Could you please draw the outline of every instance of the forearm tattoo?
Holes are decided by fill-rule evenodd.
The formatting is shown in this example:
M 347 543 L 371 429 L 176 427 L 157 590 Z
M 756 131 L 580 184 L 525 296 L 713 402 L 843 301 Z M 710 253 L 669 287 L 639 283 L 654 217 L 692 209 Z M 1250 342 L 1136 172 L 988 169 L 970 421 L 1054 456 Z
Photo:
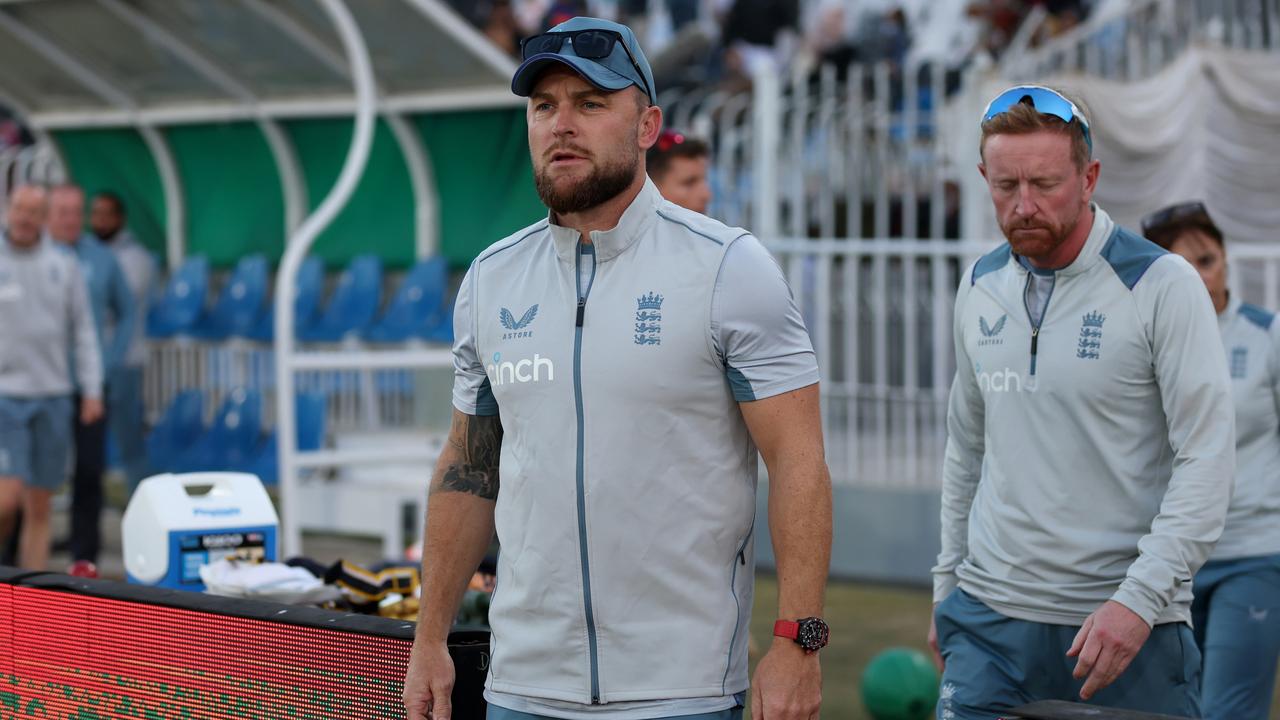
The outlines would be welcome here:
M 460 415 L 455 418 L 449 442 L 458 460 L 446 467 L 437 487 L 433 491 L 448 491 L 468 493 L 487 499 L 496 499 L 499 491 L 499 462 L 503 430 L 498 416 L 478 416 Z

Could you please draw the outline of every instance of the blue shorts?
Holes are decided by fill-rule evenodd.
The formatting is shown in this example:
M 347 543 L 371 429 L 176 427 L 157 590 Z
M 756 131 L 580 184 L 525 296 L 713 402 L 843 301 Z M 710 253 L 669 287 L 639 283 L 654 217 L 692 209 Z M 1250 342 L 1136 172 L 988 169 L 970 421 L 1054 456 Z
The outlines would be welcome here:
M 1065 656 L 1080 628 L 1074 626 L 1047 624 L 1014 619 L 1002 615 L 958 589 L 938 605 L 935 614 L 939 647 L 945 662 L 936 717 L 940 720 L 995 720 L 1005 711 L 1039 700 L 1080 701 L 1079 692 L 1085 681 L 1071 677 L 1077 659 Z M 1157 625 L 1130 665 L 1113 684 L 1097 692 L 1088 704 L 1189 717 L 1200 717 L 1199 695 L 1201 658 L 1190 627 L 1183 622 Z
M 490 704 L 487 713 L 487 720 L 555 720 L 546 716 L 534 715 L 507 709 L 502 707 Z M 658 719 L 656 720 L 742 720 L 743 714 L 743 707 L 738 707 L 717 712 Z M 601 718 L 606 717 L 602 713 Z
M 66 396 L 35 398 L 0 397 L 0 477 L 18 477 L 26 485 L 52 491 L 58 490 L 68 477 L 72 450 L 71 434 L 73 411 L 71 398 Z
M 1280 554 L 1207 562 L 1194 578 L 1193 620 L 1196 638 L 1204 657 L 1203 666 L 1202 702 L 1206 720 L 1268 718 L 1280 649 Z

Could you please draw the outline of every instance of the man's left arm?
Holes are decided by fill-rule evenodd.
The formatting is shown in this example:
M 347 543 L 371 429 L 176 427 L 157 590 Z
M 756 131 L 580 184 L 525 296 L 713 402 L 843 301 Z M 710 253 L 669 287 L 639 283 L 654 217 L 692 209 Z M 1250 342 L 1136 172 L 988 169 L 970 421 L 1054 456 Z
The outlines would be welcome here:
M 1150 288 L 1135 288 L 1152 294 L 1138 299 L 1140 305 L 1153 304 L 1152 327 L 1153 370 L 1161 396 L 1173 458 L 1172 474 L 1149 533 L 1138 540 L 1138 553 L 1115 595 L 1086 621 L 1068 654 L 1079 657 L 1075 675 L 1088 678 L 1080 694 L 1086 699 L 1120 675 L 1143 644 L 1156 620 L 1204 563 L 1223 530 L 1235 479 L 1235 423 L 1230 383 L 1216 317 L 1201 280 L 1182 259 L 1172 255 L 1156 261 L 1173 265 L 1159 269 L 1168 274 Z
M 137 320 L 136 304 L 127 278 L 119 262 L 107 251 L 110 262 L 109 283 L 110 303 L 115 322 L 113 334 L 104 354 L 104 370 L 108 371 L 119 367 L 124 363 L 133 338 Z
M 779 619 L 792 621 L 821 615 L 831 547 L 831 487 L 824 456 L 818 389 L 818 368 L 809 335 L 780 268 L 755 237 L 743 236 L 734 241 L 725 252 L 712 305 L 712 340 L 753 441 L 762 454 L 769 473 L 769 523 L 776 558 L 779 587 Z M 816 718 L 820 704 L 821 674 L 816 654 L 808 654 L 794 640 L 778 638 L 756 669 L 751 706 L 753 719 L 786 720 Z
M 768 519 L 777 567 L 779 619 L 791 620 L 821 616 L 832 542 L 832 500 L 830 479 L 824 453 L 817 384 L 772 397 L 739 404 L 748 429 L 768 468 Z M 774 637 L 770 650 L 757 667 L 754 684 L 753 717 L 771 719 L 817 717 L 821 699 L 821 673 L 816 653 L 808 653 L 791 639 Z

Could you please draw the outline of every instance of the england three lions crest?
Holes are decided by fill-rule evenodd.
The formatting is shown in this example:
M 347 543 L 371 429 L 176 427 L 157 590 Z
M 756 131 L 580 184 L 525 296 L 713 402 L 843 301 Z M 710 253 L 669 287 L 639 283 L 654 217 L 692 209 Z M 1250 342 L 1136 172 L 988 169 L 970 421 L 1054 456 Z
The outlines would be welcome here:
M 663 296 L 651 291 L 637 298 L 637 310 L 635 314 L 634 335 L 635 344 L 643 346 L 661 344 L 661 328 Z
M 1077 348 L 1077 357 L 1081 359 L 1097 360 L 1100 356 L 1103 323 L 1107 317 L 1096 310 L 1083 316 L 1079 340 Z

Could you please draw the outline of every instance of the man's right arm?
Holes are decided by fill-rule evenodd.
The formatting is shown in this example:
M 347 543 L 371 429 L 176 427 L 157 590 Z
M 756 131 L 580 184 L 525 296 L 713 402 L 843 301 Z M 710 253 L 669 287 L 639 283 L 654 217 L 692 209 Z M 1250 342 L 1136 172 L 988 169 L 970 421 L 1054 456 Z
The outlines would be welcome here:
M 420 611 L 404 694 L 406 710 L 411 720 L 427 717 L 428 710 L 436 720 L 446 720 L 450 715 L 450 696 L 454 681 L 454 669 L 448 655 L 447 638 L 463 594 L 491 542 L 494 532 L 494 509 L 499 487 L 499 458 L 503 432 L 499 416 L 468 415 L 454 409 L 449 438 L 437 462 L 430 486 L 423 555 Z
M 935 606 L 955 590 L 958 584 L 956 569 L 968 553 L 968 525 L 969 515 L 980 477 L 985 444 L 985 405 L 963 340 L 964 304 L 970 289 L 968 281 L 973 271 L 971 267 L 962 277 L 961 286 L 956 297 L 953 324 L 954 340 L 957 369 L 950 393 L 947 422 L 948 434 L 944 458 L 941 499 L 941 547 L 937 563 L 933 569 L 933 598 Z M 932 613 L 927 640 L 939 670 L 944 666 Z
M 477 337 L 473 293 L 475 264 L 462 281 L 454 304 L 454 407 L 448 440 L 436 464 L 430 485 L 423 554 L 422 585 L 418 626 L 405 679 L 403 697 L 408 720 L 450 720 L 452 693 L 455 669 L 447 651 L 447 638 L 462 596 L 494 536 L 495 524 L 494 511 L 499 489 L 499 463 L 503 434 L 497 403 L 489 387 Z
M 968 518 L 980 477 L 985 445 L 985 406 L 977 380 L 963 340 L 964 316 L 964 303 L 970 289 L 968 282 L 970 274 L 966 272 L 956 299 L 954 319 L 954 339 L 957 368 L 950 393 L 947 421 L 948 434 L 944 458 L 941 500 L 941 548 L 937 564 L 933 569 L 934 581 L 934 603 L 941 602 L 957 587 L 955 571 L 968 553 Z
M 487 550 L 494 533 L 494 509 L 499 487 L 498 463 L 503 432 L 499 416 L 467 415 L 455 409 L 448 441 L 437 463 L 430 486 L 423 556 L 422 583 L 423 587 L 417 636 L 430 642 L 445 642 L 463 593 Z

